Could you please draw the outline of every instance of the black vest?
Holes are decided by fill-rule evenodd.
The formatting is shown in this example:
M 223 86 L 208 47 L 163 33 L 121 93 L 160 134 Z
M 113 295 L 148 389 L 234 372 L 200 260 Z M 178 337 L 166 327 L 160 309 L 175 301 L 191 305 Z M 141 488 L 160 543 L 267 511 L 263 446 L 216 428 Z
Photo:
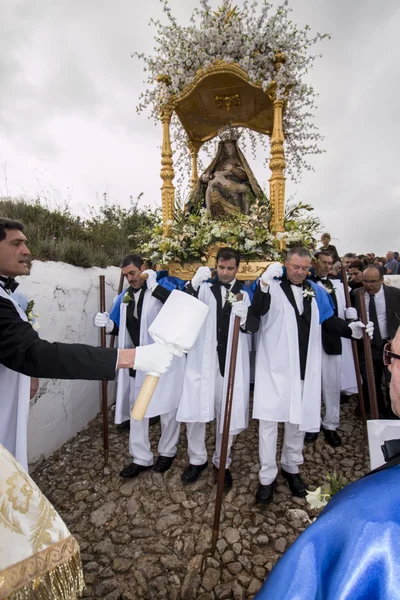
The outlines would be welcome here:
M 133 288 L 129 287 L 128 293 L 132 300 L 127 304 L 126 320 L 126 327 L 133 343 L 134 347 L 140 346 L 140 325 L 143 302 L 145 292 L 147 288 L 147 286 L 145 282 L 140 293 L 137 305 L 137 317 L 134 316 L 135 303 L 134 292 Z M 129 369 L 130 376 L 135 377 L 136 371 L 132 369 Z
M 210 288 L 216 300 L 217 306 L 217 350 L 220 372 L 223 377 L 225 373 L 226 356 L 229 330 L 229 326 L 231 311 L 231 305 L 227 301 L 222 308 L 222 303 L 221 286 L 218 282 L 213 284 Z M 236 281 L 230 292 L 236 294 L 242 290 L 242 283 L 237 281 Z
M 311 298 L 304 298 L 303 305 L 303 314 L 300 316 L 295 299 L 290 282 L 285 276 L 281 283 L 281 288 L 285 294 L 295 311 L 298 333 L 299 358 L 300 360 L 300 370 L 301 380 L 304 380 L 305 376 L 307 360 L 307 356 L 311 321 Z M 312 289 L 311 284 L 304 280 L 303 288 Z

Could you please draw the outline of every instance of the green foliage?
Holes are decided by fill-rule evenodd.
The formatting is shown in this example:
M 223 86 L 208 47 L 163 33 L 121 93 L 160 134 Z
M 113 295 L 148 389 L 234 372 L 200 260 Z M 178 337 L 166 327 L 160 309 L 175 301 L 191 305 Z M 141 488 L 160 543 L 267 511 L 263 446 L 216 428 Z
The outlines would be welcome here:
M 19 220 L 25 225 L 25 232 L 33 258 L 48 261 L 60 261 L 85 268 L 94 266 L 105 267 L 111 265 L 118 266 L 123 256 L 128 253 L 137 250 L 150 239 L 151 229 L 159 220 L 159 210 L 138 207 L 139 196 L 136 200 L 132 200 L 129 209 L 105 202 L 96 212 L 92 207 L 89 219 L 83 220 L 75 216 L 66 208 L 62 210 L 50 210 L 42 205 L 39 201 L 27 202 L 21 199 L 0 198 L 0 215 L 6 217 Z

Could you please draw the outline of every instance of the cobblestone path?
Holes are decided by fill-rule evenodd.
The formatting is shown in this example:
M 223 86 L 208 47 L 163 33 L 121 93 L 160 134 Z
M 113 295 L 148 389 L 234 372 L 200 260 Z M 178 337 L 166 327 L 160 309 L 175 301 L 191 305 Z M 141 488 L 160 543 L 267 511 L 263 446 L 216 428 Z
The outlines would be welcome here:
M 251 421 L 249 428 L 237 437 L 234 444 L 232 465 L 233 487 L 225 497 L 221 517 L 220 536 L 215 556 L 209 555 L 216 488 L 211 459 L 214 437 L 214 425 L 209 425 L 208 433 L 209 467 L 195 484 L 183 487 L 180 476 L 187 463 L 185 429 L 182 425 L 181 442 L 172 468 L 164 475 L 148 471 L 131 480 L 122 480 L 117 473 L 128 461 L 128 432 L 115 430 L 110 412 L 110 459 L 108 467 L 103 466 L 101 418 L 97 418 L 84 430 L 38 467 L 32 476 L 54 505 L 80 543 L 86 582 L 84 597 L 107 600 L 165 599 L 170 600 L 203 600 L 222 599 L 245 600 L 253 598 L 276 561 L 317 513 L 309 508 L 305 500 L 292 497 L 280 474 L 274 502 L 266 507 L 255 505 L 254 497 L 258 482 L 258 443 L 257 422 Z M 314 446 L 305 447 L 305 463 L 301 472 L 309 488 L 314 489 L 324 481 L 324 472 L 340 471 L 350 482 L 367 473 L 367 446 L 363 439 L 360 421 L 353 414 L 356 402 L 352 398 L 349 404 L 342 405 L 341 447 L 335 450 L 328 446 L 321 434 Z M 151 440 L 155 449 L 159 435 L 159 424 L 151 427 Z

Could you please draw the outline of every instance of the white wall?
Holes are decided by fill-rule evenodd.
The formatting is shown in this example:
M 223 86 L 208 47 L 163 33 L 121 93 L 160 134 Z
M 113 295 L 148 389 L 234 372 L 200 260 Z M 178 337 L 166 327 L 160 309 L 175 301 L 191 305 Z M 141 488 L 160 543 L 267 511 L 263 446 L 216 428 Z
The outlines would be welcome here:
M 58 262 L 46 262 L 34 261 L 30 276 L 20 278 L 21 283 L 18 290 L 35 303 L 34 312 L 38 313 L 39 331 L 40 337 L 52 342 L 80 342 L 100 346 L 100 330 L 94 326 L 94 315 L 99 309 L 99 275 L 104 273 L 106 285 L 106 309 L 110 310 L 113 298 L 117 294 L 120 277 L 120 271 L 117 267 L 84 269 Z M 35 463 L 52 453 L 84 427 L 99 412 L 101 404 L 101 382 L 83 381 L 41 380 L 39 392 L 31 401 L 28 435 L 29 463 Z M 109 384 L 109 404 L 112 400 L 113 384 Z

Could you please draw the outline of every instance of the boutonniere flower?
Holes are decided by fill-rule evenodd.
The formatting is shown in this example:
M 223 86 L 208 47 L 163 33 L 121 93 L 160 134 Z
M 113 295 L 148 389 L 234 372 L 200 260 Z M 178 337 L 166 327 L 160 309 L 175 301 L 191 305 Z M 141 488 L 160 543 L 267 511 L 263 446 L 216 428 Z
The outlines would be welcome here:
M 323 282 L 323 286 L 326 291 L 328 294 L 332 294 L 333 292 L 333 288 L 328 285 L 324 283 Z
M 225 301 L 231 306 L 238 301 L 238 296 L 227 289 L 227 292 Z
M 130 303 L 132 299 L 129 293 L 129 291 L 128 291 L 124 294 L 122 302 L 125 304 L 129 304 Z
M 40 327 L 38 320 L 39 315 L 37 313 L 33 313 L 34 304 L 34 300 L 30 300 L 25 310 L 25 313 L 29 322 L 34 330 L 38 330 Z
M 302 294 L 305 299 L 309 299 L 310 300 L 313 298 L 315 298 L 315 291 L 312 289 L 314 288 L 306 288 L 304 289 Z

